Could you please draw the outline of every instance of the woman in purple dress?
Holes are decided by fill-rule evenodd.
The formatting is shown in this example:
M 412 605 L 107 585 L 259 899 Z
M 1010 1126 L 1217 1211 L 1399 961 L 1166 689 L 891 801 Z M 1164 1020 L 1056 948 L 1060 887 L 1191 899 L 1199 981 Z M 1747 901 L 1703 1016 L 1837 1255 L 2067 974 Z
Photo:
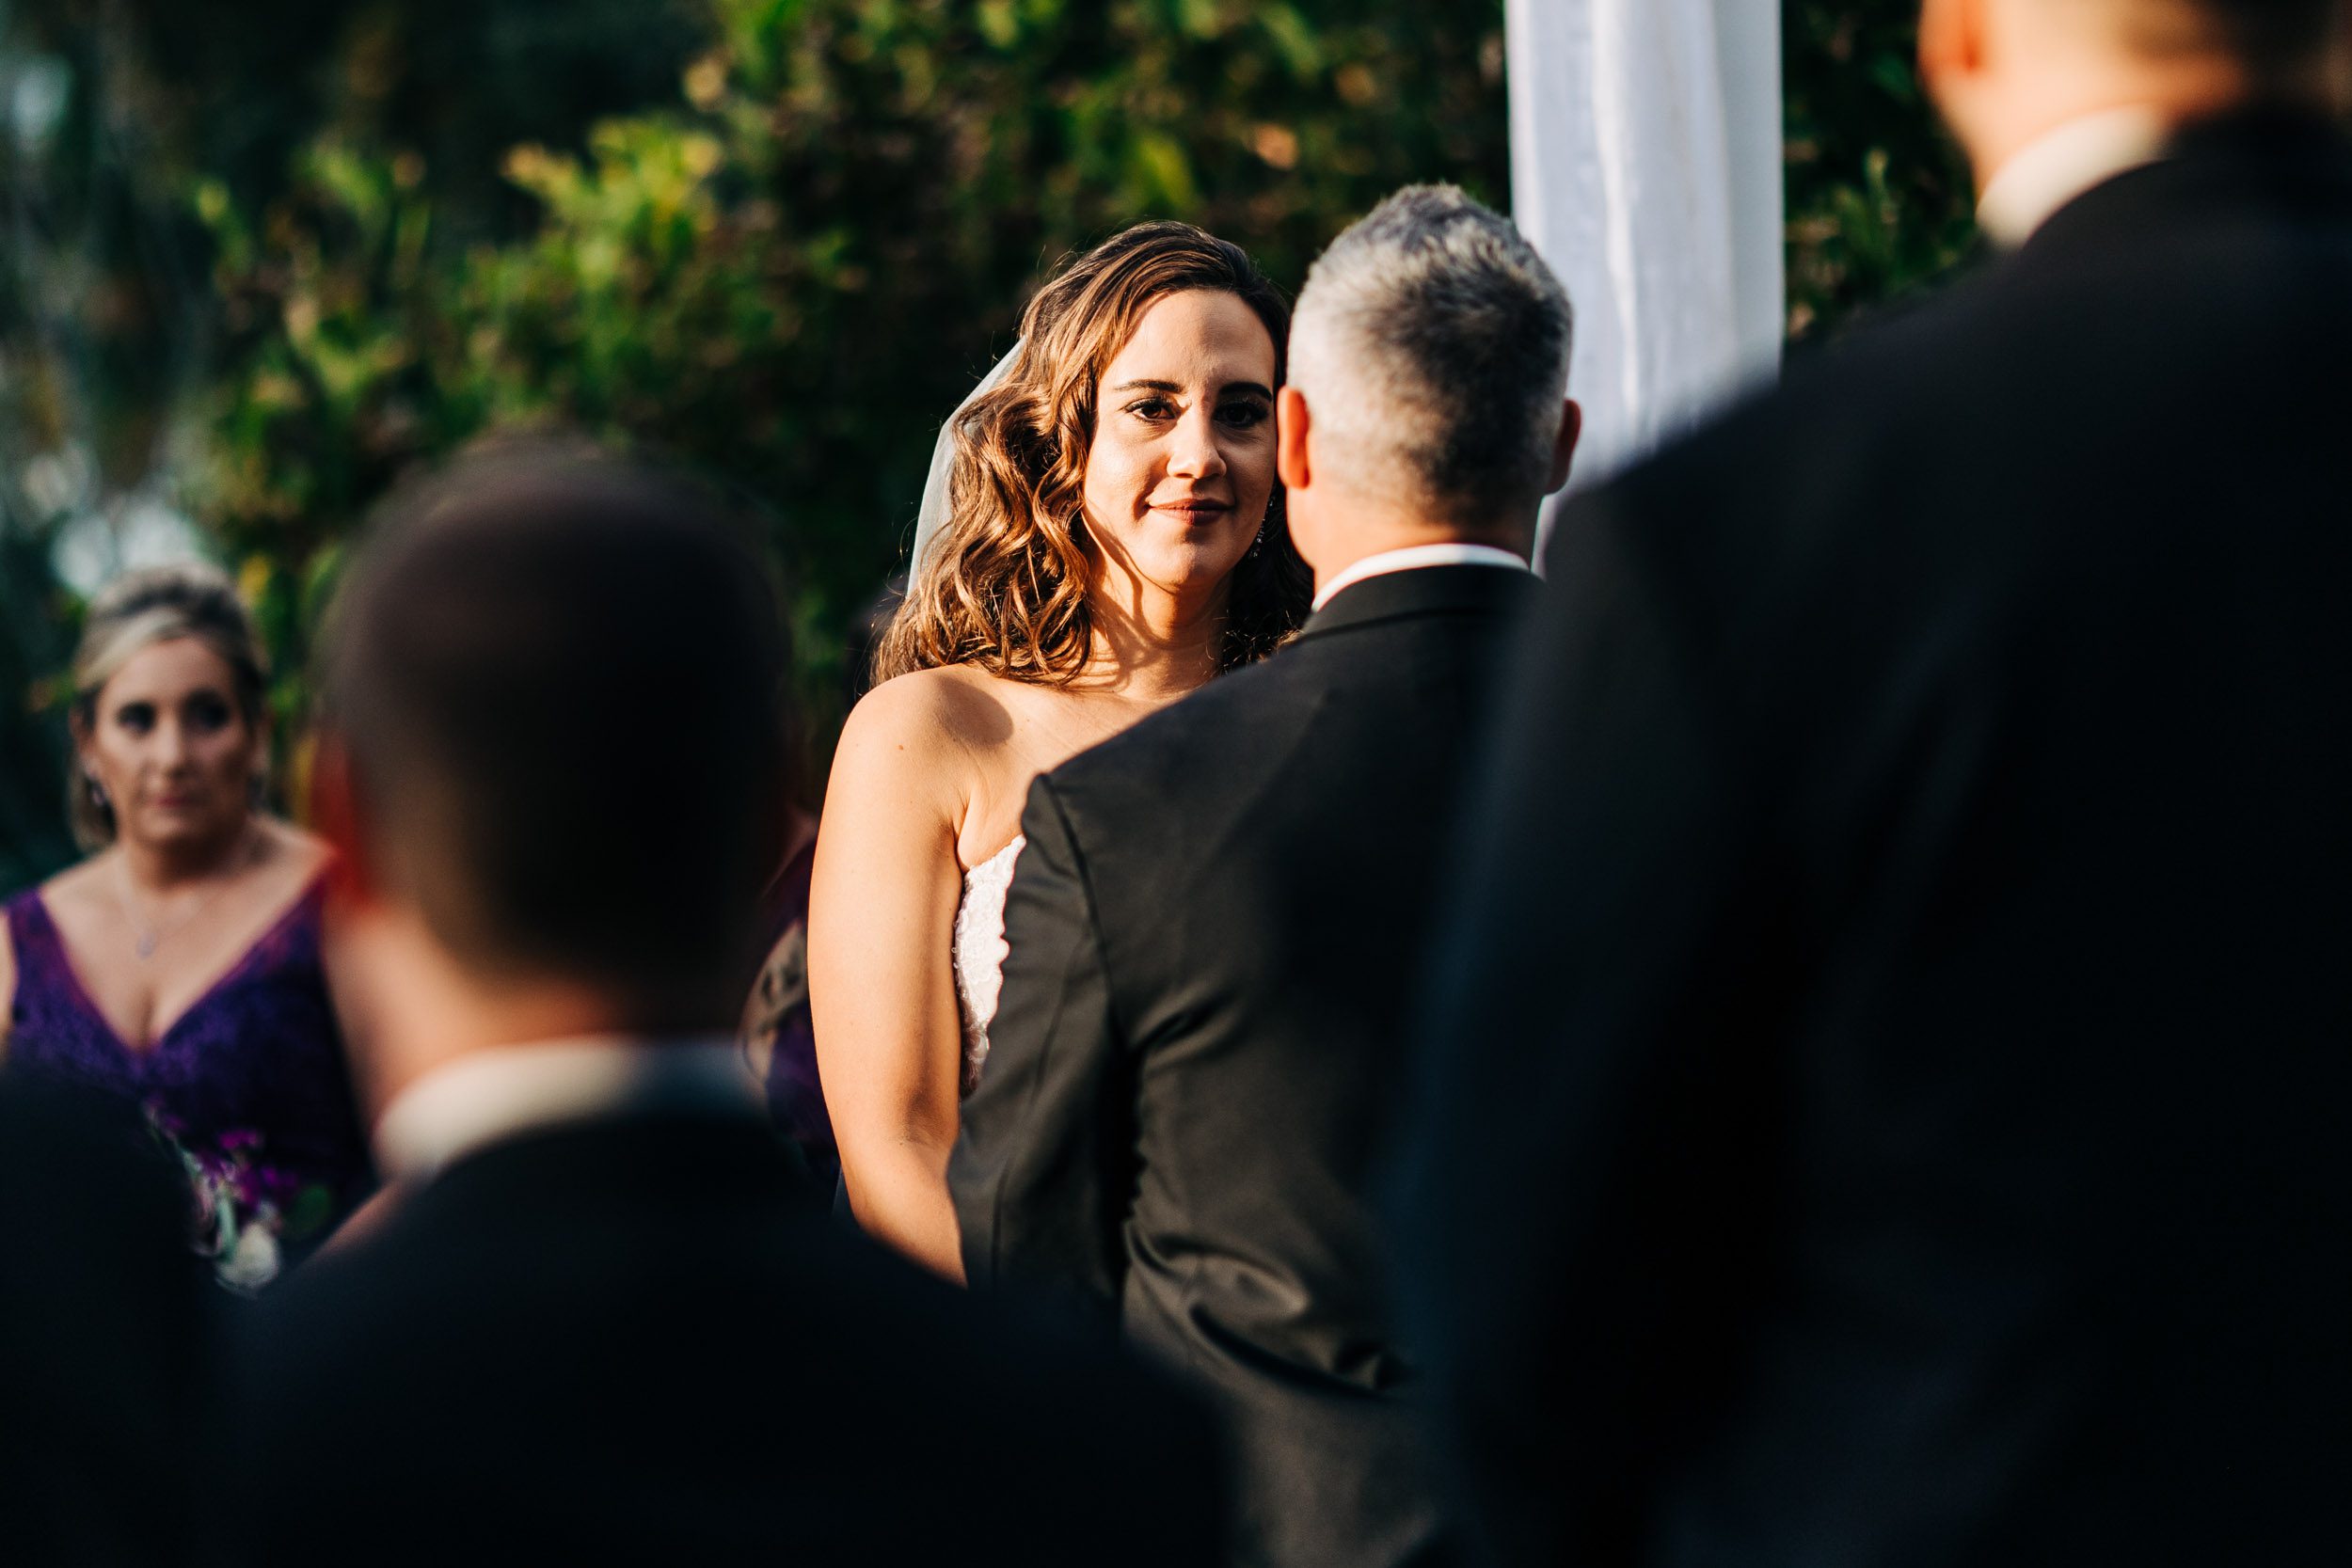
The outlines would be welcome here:
M 0 946 L 0 1058 L 11 1071 L 81 1082 L 131 1101 L 177 1148 L 196 1192 L 199 1243 L 231 1284 L 255 1287 L 326 1234 L 369 1188 L 369 1163 L 321 957 L 321 911 L 326 854 L 321 843 L 259 810 L 267 753 L 266 670 L 251 623 L 229 580 L 208 568 L 176 567 L 129 575 L 93 603 L 73 673 L 74 820 L 90 858 L 6 905 L 8 941 Z

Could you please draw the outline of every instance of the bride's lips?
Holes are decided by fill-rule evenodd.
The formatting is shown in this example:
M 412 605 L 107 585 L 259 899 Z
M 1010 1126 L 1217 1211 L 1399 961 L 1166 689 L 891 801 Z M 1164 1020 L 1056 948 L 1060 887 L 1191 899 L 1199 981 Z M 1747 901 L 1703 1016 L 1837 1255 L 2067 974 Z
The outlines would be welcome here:
M 1152 502 L 1151 510 L 1174 517 L 1192 525 L 1212 523 L 1233 510 L 1230 503 L 1200 498 L 1184 498 L 1163 502 Z

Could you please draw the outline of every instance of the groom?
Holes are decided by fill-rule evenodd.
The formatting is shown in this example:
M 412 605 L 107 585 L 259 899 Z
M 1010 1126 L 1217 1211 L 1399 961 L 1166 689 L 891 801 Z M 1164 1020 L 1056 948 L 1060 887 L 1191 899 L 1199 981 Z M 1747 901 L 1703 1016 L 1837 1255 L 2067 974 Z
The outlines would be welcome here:
M 1448 825 L 1478 721 L 1501 675 L 1507 630 L 1538 588 L 1526 567 L 1539 501 L 1564 482 L 1581 421 L 1565 393 L 1572 322 L 1562 287 L 1509 224 L 1451 188 L 1403 190 L 1333 243 L 1299 296 L 1280 404 L 1279 460 L 1293 538 L 1317 578 L 1316 609 L 1295 645 L 1048 773 L 1033 788 L 1023 825 L 1028 846 L 1008 901 L 1008 960 L 989 1067 L 965 1111 L 950 1173 L 972 1281 L 1057 1284 L 1089 1300 L 1130 1336 L 1205 1380 L 1229 1418 L 1242 1468 L 1240 1561 L 1364 1567 L 1440 1560 L 1449 1534 L 1417 1425 L 1415 1363 L 1390 1327 L 1388 1256 L 1367 1195 L 1404 1087 L 1402 1017 L 1427 937 Z

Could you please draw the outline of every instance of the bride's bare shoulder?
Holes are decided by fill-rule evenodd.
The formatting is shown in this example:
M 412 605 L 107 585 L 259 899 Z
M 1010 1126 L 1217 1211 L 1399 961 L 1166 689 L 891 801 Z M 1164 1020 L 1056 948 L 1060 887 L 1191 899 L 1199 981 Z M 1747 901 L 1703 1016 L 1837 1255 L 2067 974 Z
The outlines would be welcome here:
M 906 753 L 915 759 L 935 759 L 945 754 L 982 752 L 1003 744 L 1014 729 L 1007 682 L 971 667 L 952 666 L 921 670 L 897 676 L 873 688 L 854 707 L 843 730 L 842 747 Z
M 827 867 L 855 862 L 870 870 L 878 857 L 918 852 L 954 871 L 952 846 L 976 793 L 984 787 L 1011 723 L 982 673 L 954 669 L 930 669 L 901 675 L 877 686 L 855 705 L 844 726 L 834 754 L 819 836 L 818 879 L 826 881 Z

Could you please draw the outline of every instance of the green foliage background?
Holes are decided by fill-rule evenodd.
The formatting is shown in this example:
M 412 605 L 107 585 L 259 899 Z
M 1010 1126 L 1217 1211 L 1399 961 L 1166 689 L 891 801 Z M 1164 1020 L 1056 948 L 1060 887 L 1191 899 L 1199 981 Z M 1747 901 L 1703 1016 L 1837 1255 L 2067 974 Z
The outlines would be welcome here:
M 242 578 L 278 660 L 280 716 L 299 719 L 307 637 L 358 522 L 405 468 L 496 431 L 572 430 L 686 457 L 765 502 L 792 605 L 814 729 L 829 734 L 846 690 L 842 639 L 900 561 L 937 421 L 1011 338 L 1025 299 L 1058 258 L 1145 215 L 1183 216 L 1243 243 L 1288 284 L 1338 229 L 1400 182 L 1448 178 L 1500 206 L 1509 198 L 1502 0 L 427 0 L 330 5 L 244 0 L 234 14 L 153 0 L 21 3 L 0 36 L 1 174 L 10 193 L 0 266 L 0 692 L 27 695 L 0 708 L 0 889 L 61 863 L 61 716 L 55 685 L 80 607 L 49 569 L 59 531 L 94 514 L 125 520 L 160 508 L 196 520 Z M 1969 239 L 1964 179 L 1921 102 L 1910 66 L 1912 0 L 1797 1 L 1786 8 L 1791 331 L 1809 342 L 1949 264 Z

